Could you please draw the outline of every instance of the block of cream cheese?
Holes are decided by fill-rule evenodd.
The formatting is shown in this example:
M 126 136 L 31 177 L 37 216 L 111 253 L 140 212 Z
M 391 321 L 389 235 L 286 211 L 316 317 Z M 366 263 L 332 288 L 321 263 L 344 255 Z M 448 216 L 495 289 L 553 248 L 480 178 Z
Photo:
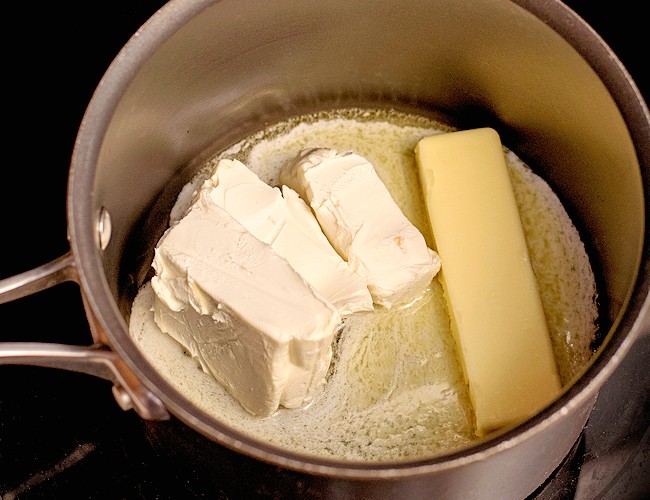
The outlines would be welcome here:
M 346 259 L 351 268 L 367 280 L 367 284 L 375 303 L 388 307 L 405 302 L 413 298 L 427 287 L 440 268 L 440 260 L 437 253 L 427 247 L 424 238 L 417 228 L 406 218 L 377 174 L 372 164 L 363 157 L 353 152 L 338 153 L 334 150 L 326 148 L 315 148 L 303 150 L 296 159 L 283 167 L 280 173 L 281 182 L 295 190 L 310 204 L 325 234 L 338 253 Z
M 436 135 L 422 139 L 416 146 L 415 153 L 436 247 L 443 263 L 440 275 L 446 296 L 459 355 L 468 384 L 476 421 L 476 431 L 479 436 L 530 417 L 554 400 L 559 394 L 561 387 L 536 279 L 532 268 L 500 138 L 494 129 L 482 128 Z
M 207 196 L 215 203 L 227 211 L 257 238 L 270 245 L 278 254 L 287 259 L 290 265 L 308 282 L 336 306 L 342 316 L 361 311 L 373 310 L 373 301 L 365 281 L 344 261 L 327 240 L 311 210 L 296 192 L 286 186 L 281 189 L 268 185 L 245 165 L 237 160 L 223 159 L 218 162 L 211 177 L 204 182 L 196 197 Z
M 342 320 L 333 305 L 318 293 L 280 256 L 268 245 L 256 238 L 227 212 L 205 197 L 192 205 L 187 214 L 165 232 L 155 249 L 153 264 L 155 275 L 151 281 L 154 292 L 154 318 L 158 326 L 184 346 L 200 363 L 205 371 L 212 374 L 241 405 L 252 414 L 263 416 L 271 414 L 281 405 L 288 408 L 298 408 L 310 401 L 316 389 L 323 384 L 331 359 L 331 341 Z

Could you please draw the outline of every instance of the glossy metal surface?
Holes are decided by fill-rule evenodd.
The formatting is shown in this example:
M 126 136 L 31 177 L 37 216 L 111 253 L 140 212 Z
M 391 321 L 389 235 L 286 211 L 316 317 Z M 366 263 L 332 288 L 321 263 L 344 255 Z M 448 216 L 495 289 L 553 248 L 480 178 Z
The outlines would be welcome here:
M 647 314 L 648 268 L 643 189 L 648 183 L 648 111 L 624 71 L 599 39 L 559 3 L 521 4 L 542 18 L 542 23 L 515 3 L 490 1 L 467 4 L 456 2 L 407 3 L 396 11 L 389 2 L 372 2 L 373 16 L 366 16 L 368 4 L 342 2 L 332 10 L 311 2 L 264 3 L 176 1 L 166 6 L 121 53 L 99 87 L 79 132 L 70 180 L 69 203 L 70 239 L 95 337 L 105 339 L 133 372 L 179 419 L 208 437 L 238 451 L 297 470 L 335 479 L 329 485 L 365 494 L 386 490 L 373 479 L 389 477 L 393 493 L 422 492 L 434 487 L 450 494 L 525 494 L 551 472 L 578 437 L 599 386 L 611 375 L 639 331 L 649 327 L 638 319 Z M 305 459 L 232 433 L 188 404 L 151 370 L 127 339 L 125 324 L 130 298 L 144 276 L 151 243 L 165 225 L 165 210 L 200 158 L 266 122 L 306 110 L 349 103 L 388 104 L 446 114 L 459 126 L 494 125 L 503 133 L 507 144 L 529 157 L 561 195 L 592 246 L 596 267 L 603 273 L 602 294 L 606 322 L 616 326 L 598 361 L 560 403 L 522 428 L 466 453 L 410 464 L 396 464 L 374 467 Z M 104 253 L 98 250 L 95 223 L 103 207 L 112 215 L 112 238 Z M 637 166 L 635 148 L 643 169 Z M 345 478 L 363 479 L 348 483 Z

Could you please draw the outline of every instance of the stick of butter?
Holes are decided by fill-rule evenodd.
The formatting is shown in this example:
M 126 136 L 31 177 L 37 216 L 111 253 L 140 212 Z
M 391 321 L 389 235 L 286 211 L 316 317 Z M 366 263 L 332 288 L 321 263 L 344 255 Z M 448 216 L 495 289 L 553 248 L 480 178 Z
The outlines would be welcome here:
M 414 149 L 434 239 L 442 264 L 440 276 L 445 292 L 451 319 L 451 324 L 474 410 L 477 435 L 481 436 L 500 428 L 529 418 L 554 400 L 559 394 L 561 387 L 536 279 L 530 263 L 526 242 L 499 136 L 492 128 L 482 128 L 435 135 L 422 139 Z

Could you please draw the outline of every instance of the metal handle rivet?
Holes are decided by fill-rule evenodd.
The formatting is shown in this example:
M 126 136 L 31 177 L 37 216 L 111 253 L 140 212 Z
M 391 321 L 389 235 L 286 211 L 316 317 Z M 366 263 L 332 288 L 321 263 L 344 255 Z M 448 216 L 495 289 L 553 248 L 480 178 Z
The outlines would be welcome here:
M 122 410 L 126 411 L 132 409 L 134 406 L 133 401 L 129 394 L 120 386 L 114 385 L 112 389 L 113 394 L 118 404 Z
M 99 213 L 97 225 L 98 243 L 101 250 L 106 249 L 110 240 L 112 228 L 110 215 L 106 208 L 102 207 Z

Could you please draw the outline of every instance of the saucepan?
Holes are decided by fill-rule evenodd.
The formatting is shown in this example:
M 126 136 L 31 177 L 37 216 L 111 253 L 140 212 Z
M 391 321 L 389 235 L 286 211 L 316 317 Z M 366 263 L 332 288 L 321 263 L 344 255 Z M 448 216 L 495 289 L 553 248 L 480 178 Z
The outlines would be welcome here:
M 595 32 L 560 1 L 488 0 L 405 0 L 259 1 L 172 0 L 152 16 L 120 51 L 96 89 L 79 128 L 69 172 L 67 207 L 69 251 L 51 262 L 0 282 L 0 301 L 7 302 L 66 281 L 78 282 L 93 341 L 87 346 L 21 342 L 0 344 L 0 363 L 44 366 L 84 372 L 113 381 L 114 396 L 121 408 L 135 410 L 149 426 L 167 426 L 170 445 L 179 450 L 181 441 L 205 473 L 214 477 L 246 475 L 247 489 L 272 495 L 371 496 L 437 495 L 447 498 L 513 498 L 528 496 L 554 471 L 578 439 L 599 391 L 641 332 L 650 328 L 650 240 L 645 220 L 650 189 L 650 119 L 647 106 L 622 64 Z M 156 240 L 164 230 L 176 195 L 207 157 L 268 124 L 311 111 L 347 106 L 389 107 L 437 114 L 460 128 L 491 126 L 498 130 L 505 144 L 527 160 L 557 192 L 585 240 L 598 281 L 601 338 L 592 362 L 559 400 L 524 424 L 470 447 L 427 459 L 382 463 L 360 463 L 309 457 L 256 440 L 226 426 L 191 403 L 157 372 L 129 338 L 128 325 L 131 303 L 148 272 Z

